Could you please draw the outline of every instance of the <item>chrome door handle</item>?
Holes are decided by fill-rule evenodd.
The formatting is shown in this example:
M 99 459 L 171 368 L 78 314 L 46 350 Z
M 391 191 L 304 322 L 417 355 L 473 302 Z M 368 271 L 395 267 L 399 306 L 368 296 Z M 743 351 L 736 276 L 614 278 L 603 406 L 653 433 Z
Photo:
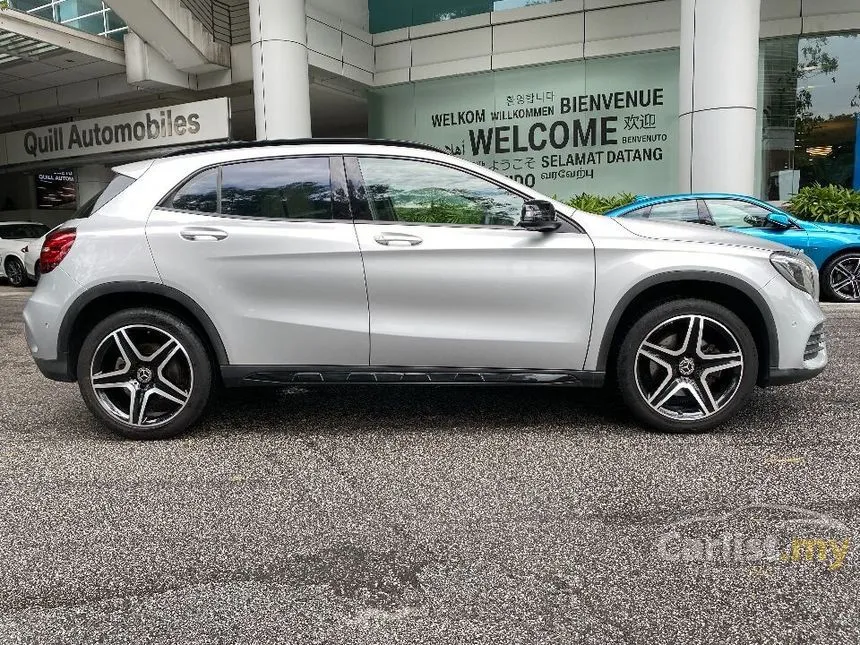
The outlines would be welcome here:
M 188 227 L 180 230 L 180 236 L 185 239 L 191 241 L 218 241 L 228 238 L 228 232 L 216 228 L 204 227 Z
M 381 234 L 374 237 L 375 242 L 381 245 L 390 246 L 415 246 L 420 245 L 423 241 L 423 239 L 417 236 L 405 234 L 396 233 L 392 234 Z

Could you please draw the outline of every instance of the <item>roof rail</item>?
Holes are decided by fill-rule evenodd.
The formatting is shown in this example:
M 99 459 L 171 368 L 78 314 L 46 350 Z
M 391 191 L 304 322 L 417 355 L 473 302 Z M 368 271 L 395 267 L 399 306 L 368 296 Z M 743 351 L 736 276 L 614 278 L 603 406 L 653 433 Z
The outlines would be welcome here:
M 413 142 L 381 139 L 359 138 L 298 138 L 292 139 L 253 141 L 236 141 L 189 147 L 167 153 L 163 157 L 174 157 L 203 152 L 283 146 L 308 145 L 333 145 L 366 144 L 383 146 L 404 147 L 426 150 L 445 154 L 443 150 L 427 144 Z

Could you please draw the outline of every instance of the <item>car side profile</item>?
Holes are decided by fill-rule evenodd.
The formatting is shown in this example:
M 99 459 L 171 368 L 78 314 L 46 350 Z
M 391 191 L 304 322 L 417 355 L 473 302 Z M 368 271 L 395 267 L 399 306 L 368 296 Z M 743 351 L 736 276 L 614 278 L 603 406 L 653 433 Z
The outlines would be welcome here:
M 860 226 L 855 225 L 805 221 L 797 219 L 773 205 L 748 196 L 718 193 L 665 196 L 641 200 L 608 212 L 607 216 L 616 217 L 695 222 L 735 231 L 782 244 L 801 251 L 813 260 L 819 270 L 822 295 L 829 300 L 840 302 L 860 302 Z
M 48 227 L 42 224 L 33 222 L 0 222 L 0 277 L 5 277 L 13 287 L 24 287 L 28 282 L 29 277 L 25 267 L 26 248 L 48 232 Z
M 51 379 L 77 382 L 88 408 L 114 431 L 131 438 L 165 438 L 183 431 L 199 418 L 215 386 L 386 383 L 469 385 L 509 384 L 595 387 L 616 382 L 626 404 L 643 424 L 669 431 L 700 431 L 719 425 L 737 411 L 754 387 L 792 383 L 820 374 L 828 362 L 815 268 L 807 258 L 778 244 L 712 228 L 602 217 L 577 211 L 485 168 L 418 144 L 346 140 L 298 140 L 212 146 L 118 167 L 115 178 L 93 205 L 89 217 L 73 220 L 47 235 L 40 260 L 42 278 L 24 311 L 27 342 L 41 372 Z

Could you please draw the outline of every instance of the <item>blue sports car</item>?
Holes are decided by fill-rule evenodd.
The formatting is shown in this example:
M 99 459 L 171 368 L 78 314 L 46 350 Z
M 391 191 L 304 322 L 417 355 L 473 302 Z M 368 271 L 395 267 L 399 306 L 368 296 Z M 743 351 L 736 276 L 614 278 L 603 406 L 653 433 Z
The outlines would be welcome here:
M 606 216 L 683 221 L 717 226 L 767 239 L 802 251 L 815 262 L 820 271 L 822 294 L 831 300 L 846 302 L 860 302 L 860 225 L 818 223 L 799 220 L 774 206 L 748 196 L 715 193 L 711 194 L 688 194 L 638 199 L 633 203 L 608 211 Z

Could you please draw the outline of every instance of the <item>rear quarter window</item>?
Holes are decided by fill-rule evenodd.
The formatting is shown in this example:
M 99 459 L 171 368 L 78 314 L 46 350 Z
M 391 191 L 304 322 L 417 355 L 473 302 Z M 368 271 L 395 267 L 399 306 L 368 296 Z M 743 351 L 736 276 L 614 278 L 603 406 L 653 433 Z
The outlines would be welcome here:
M 118 173 L 105 189 L 98 197 L 92 207 L 90 214 L 96 212 L 124 191 L 135 182 L 135 179 Z

